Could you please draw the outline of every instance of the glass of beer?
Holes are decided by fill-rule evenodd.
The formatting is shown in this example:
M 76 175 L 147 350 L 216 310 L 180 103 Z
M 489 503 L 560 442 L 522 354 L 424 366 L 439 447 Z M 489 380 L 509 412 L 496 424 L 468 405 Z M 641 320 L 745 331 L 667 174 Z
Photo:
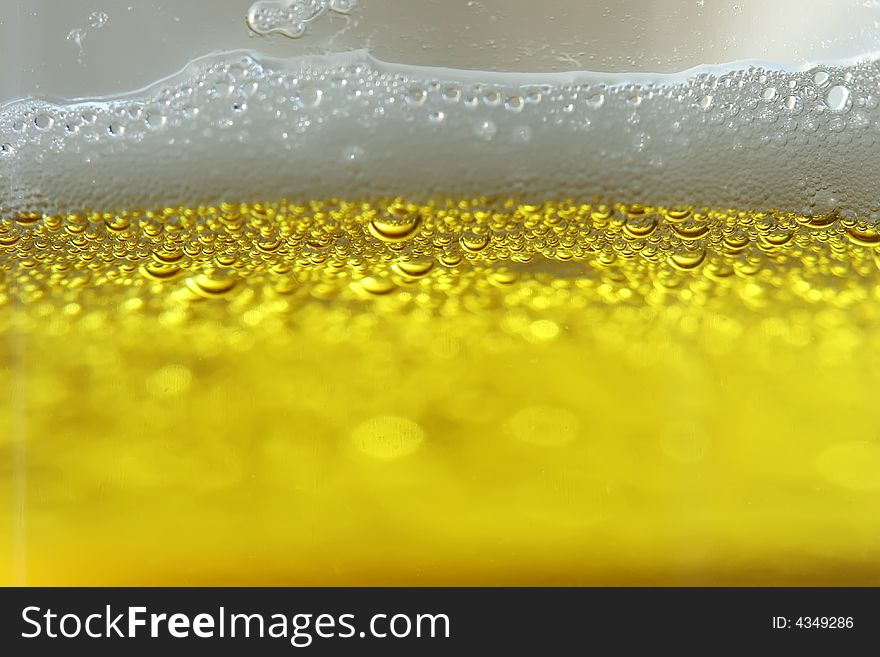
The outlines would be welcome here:
M 574 1 L 223 0 L 215 2 L 39 3 L 14 0 L 0 27 L 6 77 L 0 90 L 0 434 L 0 582 L 5 584 L 336 585 L 876 585 L 880 576 L 880 420 L 872 407 L 880 384 L 880 68 L 872 54 L 880 43 L 877 3 L 793 2 L 660 0 Z

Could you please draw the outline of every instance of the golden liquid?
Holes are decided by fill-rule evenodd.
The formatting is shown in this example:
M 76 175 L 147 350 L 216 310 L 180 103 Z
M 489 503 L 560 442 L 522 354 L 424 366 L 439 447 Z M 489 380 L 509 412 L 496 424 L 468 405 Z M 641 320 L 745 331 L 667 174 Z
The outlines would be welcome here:
M 400 199 L 325 200 L 11 218 L 0 222 L 2 391 L 0 446 L 7 466 L 0 476 L 0 583 L 42 584 L 880 584 L 880 422 L 874 409 L 880 382 L 880 234 L 867 224 L 833 215 L 806 217 L 788 213 L 587 204 L 556 200 L 526 205 L 512 199 L 436 199 L 423 204 Z

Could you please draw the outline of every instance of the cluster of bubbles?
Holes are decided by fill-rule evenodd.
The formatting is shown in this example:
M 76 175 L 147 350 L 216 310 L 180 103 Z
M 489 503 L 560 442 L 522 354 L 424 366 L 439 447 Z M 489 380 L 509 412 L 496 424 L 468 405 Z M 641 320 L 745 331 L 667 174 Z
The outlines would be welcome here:
M 86 28 L 82 27 L 77 27 L 70 30 L 66 37 L 67 41 L 72 42 L 77 47 L 78 53 L 78 62 L 83 63 L 84 50 L 83 43 L 88 33 Z M 89 26 L 93 29 L 100 29 L 108 23 L 109 19 L 109 15 L 101 11 L 94 11 L 89 14 L 88 18 Z
M 597 81 L 587 75 L 525 76 L 389 66 L 360 53 L 280 61 L 238 52 L 199 60 L 175 77 L 129 97 L 62 104 L 29 99 L 0 108 L 0 181 L 9 192 L 0 198 L 0 262 L 8 274 L 2 293 L 4 300 L 77 299 L 83 290 L 113 289 L 126 298 L 184 307 L 199 299 L 256 299 L 274 295 L 381 300 L 387 306 L 432 309 L 490 304 L 536 306 L 535 281 L 568 288 L 564 303 L 688 300 L 731 288 L 750 304 L 759 304 L 768 292 L 849 307 L 874 295 L 880 242 L 878 200 L 880 125 L 880 68 L 872 63 L 794 73 L 751 67 L 717 75 L 707 72 L 664 84 Z
M 707 72 L 659 83 L 598 80 L 594 74 L 494 74 L 387 65 L 361 51 L 324 57 L 272 60 L 240 52 L 195 61 L 184 72 L 145 91 L 121 98 L 61 104 L 28 99 L 0 109 L 0 179 L 11 192 L 1 200 L 0 214 L 33 211 L 57 213 L 90 207 L 104 209 L 186 204 L 215 204 L 228 200 L 406 195 L 417 196 L 505 194 L 525 198 L 607 198 L 626 203 L 684 204 L 751 209 L 782 208 L 807 215 L 837 211 L 865 217 L 880 209 L 876 193 L 880 162 L 875 156 L 880 137 L 880 67 L 871 63 L 791 73 L 751 67 L 718 74 Z
M 292 38 L 298 38 L 306 34 L 308 27 L 328 11 L 344 14 L 350 14 L 357 6 L 357 0 L 259 0 L 250 7 L 246 17 L 247 24 L 252 31 L 260 35 L 276 33 Z
M 108 213 L 97 212 L 60 215 L 24 214 L 0 221 L 0 260 L 7 272 L 2 299 L 27 303 L 50 299 L 76 303 L 88 289 L 105 303 L 120 304 L 120 296 L 163 308 L 184 307 L 208 299 L 235 300 L 240 311 L 271 298 L 294 296 L 353 303 L 379 299 L 396 312 L 405 307 L 430 311 L 491 306 L 540 308 L 548 292 L 565 304 L 606 303 L 666 304 L 709 297 L 732 289 L 755 308 L 773 296 L 787 295 L 803 301 L 848 308 L 880 293 L 880 216 L 873 222 L 831 214 L 813 217 L 791 213 L 589 204 L 566 201 L 529 204 L 510 199 L 437 199 L 423 204 L 392 198 L 351 201 L 333 199 L 303 203 L 228 204 Z M 537 338 L 554 331 L 554 327 L 535 328 Z M 535 294 L 534 282 L 546 287 L 544 296 Z

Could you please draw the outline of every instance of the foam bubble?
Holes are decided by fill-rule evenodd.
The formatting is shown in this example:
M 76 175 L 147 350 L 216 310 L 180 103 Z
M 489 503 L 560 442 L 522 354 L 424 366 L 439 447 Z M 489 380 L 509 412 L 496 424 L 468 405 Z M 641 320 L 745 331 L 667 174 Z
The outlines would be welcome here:
M 263 36 L 277 33 L 292 38 L 298 38 L 304 36 L 311 25 L 329 11 L 341 14 L 350 14 L 357 6 L 356 0 L 259 0 L 250 7 L 246 17 L 248 27 L 254 32 Z
M 880 134 L 879 63 L 867 62 L 800 71 L 751 66 L 706 69 L 675 76 L 638 77 L 589 74 L 511 74 L 391 65 L 358 51 L 328 56 L 279 60 L 239 51 L 196 60 L 180 73 L 149 88 L 122 97 L 66 102 L 26 99 L 0 107 L 0 181 L 10 192 L 0 201 L 2 214 L 219 202 L 279 198 L 354 197 L 370 194 L 422 198 L 449 193 L 475 196 L 499 193 L 527 198 L 609 198 L 623 203 L 648 202 L 670 206 L 702 204 L 758 209 L 775 207 L 808 214 L 834 211 L 866 216 L 880 208 L 876 194 L 880 162 L 875 156 Z

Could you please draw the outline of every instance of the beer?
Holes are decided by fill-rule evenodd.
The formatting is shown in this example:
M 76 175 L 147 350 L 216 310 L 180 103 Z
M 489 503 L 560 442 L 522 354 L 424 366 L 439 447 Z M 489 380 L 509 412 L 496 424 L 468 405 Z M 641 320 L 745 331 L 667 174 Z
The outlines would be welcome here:
M 278 60 L 237 52 L 200 59 L 175 76 L 130 96 L 62 103 L 28 99 L 2 108 L 0 247 L 4 385 L 9 403 L 0 408 L 0 439 L 9 464 L 4 480 L 3 582 L 37 584 L 876 584 L 880 447 L 871 402 L 878 380 L 880 261 L 876 184 L 877 66 L 869 63 L 788 71 L 755 65 L 644 79 L 585 74 L 505 74 L 396 66 L 360 53 Z

